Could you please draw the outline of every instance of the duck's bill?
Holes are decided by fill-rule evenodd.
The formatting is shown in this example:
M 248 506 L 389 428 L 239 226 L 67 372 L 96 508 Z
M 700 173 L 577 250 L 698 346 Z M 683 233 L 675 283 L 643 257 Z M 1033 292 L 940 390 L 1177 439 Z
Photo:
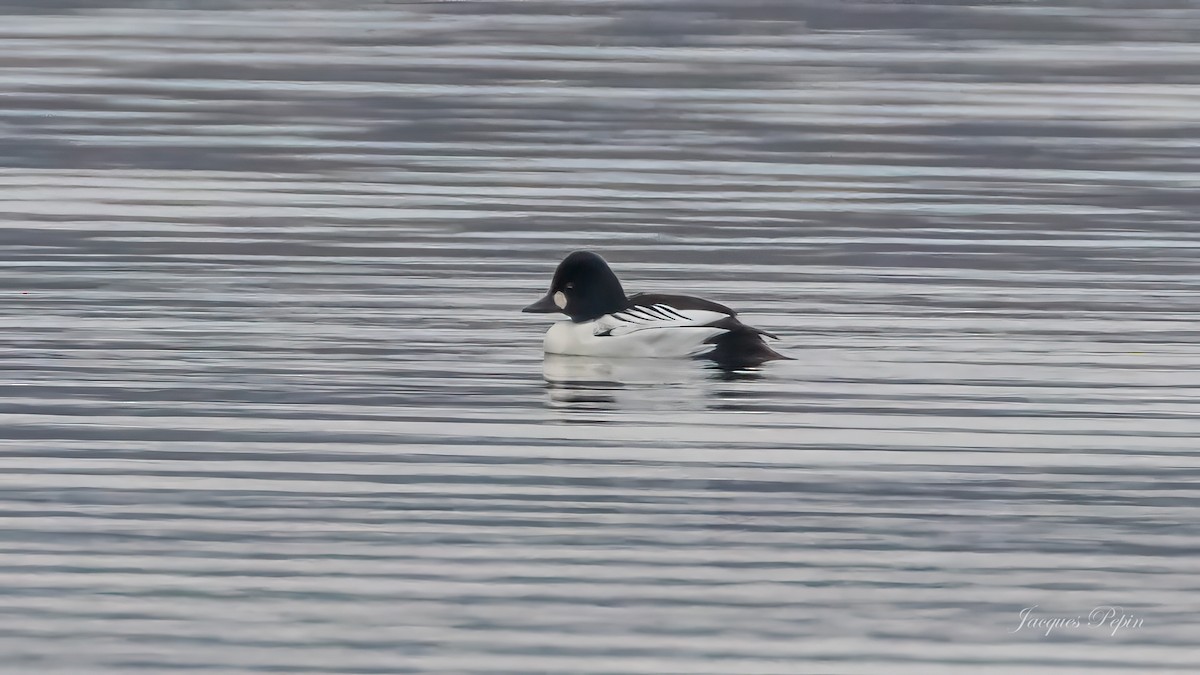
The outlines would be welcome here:
M 548 293 L 546 296 L 534 303 L 524 308 L 521 312 L 530 313 L 552 313 L 559 312 L 560 308 L 554 302 L 553 294 Z

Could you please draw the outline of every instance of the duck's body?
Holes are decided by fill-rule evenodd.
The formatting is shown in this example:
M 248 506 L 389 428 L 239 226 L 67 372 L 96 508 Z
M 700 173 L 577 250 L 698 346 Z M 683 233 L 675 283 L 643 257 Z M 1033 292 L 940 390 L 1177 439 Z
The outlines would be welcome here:
M 766 345 L 763 338 L 775 336 L 739 322 L 733 310 L 721 304 L 690 296 L 644 293 L 626 297 L 615 275 L 600 256 L 589 252 L 576 252 L 568 256 L 558 267 L 550 290 L 543 299 L 526 308 L 526 312 L 563 312 L 571 318 L 553 325 L 544 338 L 545 353 L 605 357 L 705 358 L 727 365 L 754 365 L 768 360 L 785 358 Z

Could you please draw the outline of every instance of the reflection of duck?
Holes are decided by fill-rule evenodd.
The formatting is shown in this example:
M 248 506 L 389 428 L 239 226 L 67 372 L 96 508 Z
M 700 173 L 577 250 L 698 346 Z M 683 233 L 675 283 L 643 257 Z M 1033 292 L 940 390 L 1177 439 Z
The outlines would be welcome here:
M 642 409 L 670 409 L 681 404 L 683 399 L 695 397 L 705 389 L 698 384 L 711 377 L 711 372 L 688 361 L 639 358 L 599 358 L 548 353 L 544 356 L 543 375 L 547 383 L 551 404 L 579 409 L 616 408 L 619 396 L 625 405 Z
M 522 311 L 544 313 L 562 312 L 571 318 L 553 325 L 545 336 L 544 347 L 546 353 L 604 357 L 705 358 L 727 366 L 753 366 L 769 360 L 790 358 L 773 351 L 762 338 L 774 335 L 741 323 L 732 309 L 704 299 L 682 295 L 642 294 L 627 297 L 618 279 L 603 258 L 593 252 L 577 251 L 567 256 L 558 266 L 547 295 Z
M 669 385 L 691 383 L 704 379 L 704 371 L 694 365 L 684 362 L 639 358 L 622 359 L 618 358 L 604 359 L 570 355 L 546 354 L 543 365 L 543 375 L 548 383 L 582 389 L 620 389 L 628 387 Z

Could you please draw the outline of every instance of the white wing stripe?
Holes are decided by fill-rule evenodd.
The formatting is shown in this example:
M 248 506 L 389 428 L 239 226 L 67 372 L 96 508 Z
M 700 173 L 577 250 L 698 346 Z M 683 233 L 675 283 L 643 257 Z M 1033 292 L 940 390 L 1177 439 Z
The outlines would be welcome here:
M 646 306 L 637 306 L 609 315 L 618 320 L 625 322 L 655 322 L 666 321 L 674 323 L 678 321 L 691 322 L 698 320 L 698 317 L 688 315 L 668 305 L 657 304 Z M 721 314 L 701 309 L 706 321 L 718 320 Z M 710 315 L 717 317 L 712 319 L 706 318 Z
M 623 312 L 627 315 L 638 321 L 654 321 L 655 317 L 648 312 L 644 310 L 644 308 L 639 307 L 637 308 L 631 308 Z
M 657 305 L 647 307 L 647 311 L 651 312 L 655 316 L 662 319 L 667 320 L 674 320 L 674 317 L 671 316 L 664 311 L 663 312 L 662 306 Z
M 718 320 L 724 317 L 723 313 L 706 310 L 696 310 L 690 315 L 667 305 L 657 304 L 649 306 L 637 306 L 609 315 L 616 319 L 628 322 L 653 322 L 668 321 L 673 323 L 679 321 L 691 323 L 699 321 L 705 323 Z
M 667 305 L 657 305 L 662 311 L 672 318 L 676 318 L 686 320 L 687 318 L 674 308 Z
M 680 328 L 693 329 L 702 328 L 717 334 L 728 330 L 711 325 L 729 317 L 725 313 L 709 310 L 681 310 L 662 304 L 650 306 L 637 306 L 599 318 L 594 325 L 595 336 L 619 336 L 651 329 L 664 329 Z

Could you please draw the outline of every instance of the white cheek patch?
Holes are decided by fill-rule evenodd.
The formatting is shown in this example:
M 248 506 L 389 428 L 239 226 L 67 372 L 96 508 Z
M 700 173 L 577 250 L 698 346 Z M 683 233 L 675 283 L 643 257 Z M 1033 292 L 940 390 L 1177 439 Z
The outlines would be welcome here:
M 564 293 L 560 291 L 554 293 L 553 298 L 554 303 L 560 310 L 565 309 L 567 303 L 567 299 Z

